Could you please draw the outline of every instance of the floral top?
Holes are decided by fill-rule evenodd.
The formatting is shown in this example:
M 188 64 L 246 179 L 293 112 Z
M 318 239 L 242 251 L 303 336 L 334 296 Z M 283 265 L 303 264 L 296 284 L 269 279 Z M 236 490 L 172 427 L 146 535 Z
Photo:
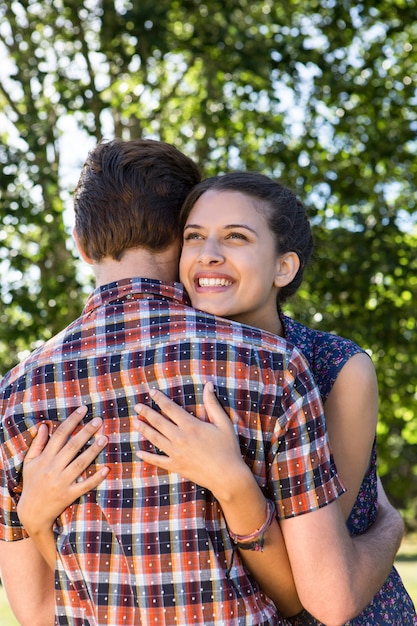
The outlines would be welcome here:
M 341 370 L 348 360 L 355 354 L 364 352 L 361 348 L 351 341 L 333 334 L 311 329 L 282 314 L 281 319 L 284 329 L 284 336 L 301 350 L 308 361 L 324 402 L 325 402 Z M 347 622 L 345 626 L 417 626 L 417 615 L 411 599 L 406 590 L 396 569 L 393 567 L 387 580 L 371 602 L 360 615 Z M 348 529 L 352 536 L 364 533 L 375 521 L 377 509 L 377 469 L 376 440 L 374 442 L 370 466 L 360 488 L 358 495 L 347 522 Z M 288 621 L 294 626 L 318 625 L 322 624 L 305 611 Z

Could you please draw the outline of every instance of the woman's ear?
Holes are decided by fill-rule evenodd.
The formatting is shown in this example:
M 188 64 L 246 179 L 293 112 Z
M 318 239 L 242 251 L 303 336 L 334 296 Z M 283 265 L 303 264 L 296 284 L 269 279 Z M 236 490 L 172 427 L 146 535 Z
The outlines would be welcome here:
M 78 251 L 81 257 L 87 264 L 92 265 L 93 263 L 92 259 L 89 257 L 80 244 L 78 236 L 75 227 L 73 230 L 73 237 L 75 241 Z
M 283 287 L 289 284 L 294 278 L 297 273 L 300 266 L 300 261 L 298 256 L 295 252 L 291 251 L 282 255 L 277 259 L 276 272 L 274 281 L 274 285 L 278 287 Z

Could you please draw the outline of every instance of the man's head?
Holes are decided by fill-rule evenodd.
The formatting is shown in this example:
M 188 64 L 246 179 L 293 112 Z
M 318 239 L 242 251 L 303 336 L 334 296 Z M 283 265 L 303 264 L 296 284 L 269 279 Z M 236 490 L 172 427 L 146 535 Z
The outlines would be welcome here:
M 75 222 L 75 233 L 80 247 L 91 260 L 100 263 L 105 257 L 120 261 L 125 251 L 134 248 L 142 248 L 155 253 L 162 252 L 180 238 L 179 215 L 181 207 L 188 193 L 202 178 L 195 163 L 170 144 L 148 139 L 125 141 L 115 139 L 108 142 L 101 142 L 89 154 L 83 168 L 74 196 Z

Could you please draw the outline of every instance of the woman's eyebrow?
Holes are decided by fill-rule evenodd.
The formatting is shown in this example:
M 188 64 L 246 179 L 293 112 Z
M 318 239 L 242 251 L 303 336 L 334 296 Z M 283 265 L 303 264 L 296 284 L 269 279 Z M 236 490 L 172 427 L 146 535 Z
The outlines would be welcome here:
M 252 232 L 257 235 L 257 231 L 250 226 L 246 224 L 227 224 L 222 227 L 227 230 L 237 228 L 243 228 Z M 188 224 L 184 227 L 184 231 L 189 228 L 195 229 L 199 229 L 204 228 L 202 225 L 196 224 Z
M 243 228 L 252 232 L 255 234 L 257 234 L 256 230 L 250 226 L 246 224 L 231 224 L 223 226 L 225 229 L 242 228 Z

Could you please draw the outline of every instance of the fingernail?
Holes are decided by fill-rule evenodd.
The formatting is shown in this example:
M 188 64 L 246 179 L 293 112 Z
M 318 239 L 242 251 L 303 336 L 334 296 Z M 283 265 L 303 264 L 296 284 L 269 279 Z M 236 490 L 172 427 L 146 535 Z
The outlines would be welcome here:
M 101 424 L 101 418 L 96 418 L 98 417 L 94 418 L 91 422 L 92 426 L 97 427 Z
M 87 407 L 84 405 L 81 406 L 76 409 L 77 414 L 78 413 L 83 414 L 85 411 Z
M 99 437 L 98 436 L 97 442 L 99 446 L 104 446 L 107 442 L 107 437 L 103 435 Z

